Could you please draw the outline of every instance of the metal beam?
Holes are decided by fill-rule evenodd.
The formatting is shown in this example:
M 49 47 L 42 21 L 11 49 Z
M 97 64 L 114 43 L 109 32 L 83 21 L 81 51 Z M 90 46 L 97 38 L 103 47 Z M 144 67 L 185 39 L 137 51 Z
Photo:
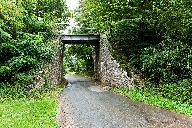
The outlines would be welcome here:
M 98 35 L 61 35 L 60 40 L 61 38 L 61 41 L 65 44 L 99 44 L 100 38 L 100 36 Z

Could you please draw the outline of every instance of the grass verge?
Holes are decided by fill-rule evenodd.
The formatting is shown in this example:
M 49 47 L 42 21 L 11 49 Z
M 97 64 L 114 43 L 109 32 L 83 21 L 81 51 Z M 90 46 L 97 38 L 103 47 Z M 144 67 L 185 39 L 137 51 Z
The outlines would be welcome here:
M 130 98 L 131 99 L 136 101 L 140 101 L 151 105 L 154 106 L 162 108 L 169 110 L 174 111 L 178 113 L 183 114 L 190 116 L 192 116 L 192 105 L 188 104 L 180 103 L 180 102 L 168 99 L 161 96 L 152 92 L 146 92 L 142 89 L 138 88 L 133 89 L 129 89 L 124 87 L 112 87 L 110 90 L 113 92 L 117 93 Z
M 55 87 L 43 89 L 43 91 L 38 89 L 35 89 L 31 91 L 30 97 L 26 98 L 17 99 L 11 100 L 13 99 L 5 99 L 0 101 L 0 128 L 50 128 L 56 128 L 58 127 L 55 120 L 56 112 L 56 111 L 58 104 L 56 98 L 56 97 L 63 88 L 62 86 L 57 86 Z

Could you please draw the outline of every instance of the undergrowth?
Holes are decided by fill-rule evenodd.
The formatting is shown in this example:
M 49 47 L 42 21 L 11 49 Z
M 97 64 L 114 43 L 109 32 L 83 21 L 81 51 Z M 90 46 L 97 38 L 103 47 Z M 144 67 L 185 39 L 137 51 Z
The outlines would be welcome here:
M 123 87 L 114 87 L 110 90 L 116 93 L 120 94 L 136 101 L 140 101 L 148 104 L 162 108 L 169 110 L 174 111 L 178 113 L 185 114 L 191 116 L 192 116 L 192 105 L 186 103 L 182 103 L 178 101 L 162 97 L 161 95 L 156 93 L 156 92 L 149 91 L 149 90 L 147 91 L 143 89 L 139 88 L 130 89 Z

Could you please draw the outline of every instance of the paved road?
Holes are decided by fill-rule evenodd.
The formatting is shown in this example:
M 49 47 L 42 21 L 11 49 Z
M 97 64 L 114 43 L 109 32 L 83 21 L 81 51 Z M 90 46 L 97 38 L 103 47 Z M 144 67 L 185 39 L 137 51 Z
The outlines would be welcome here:
M 192 128 L 192 119 L 190 118 L 164 110 L 149 106 L 142 103 L 133 101 L 129 99 L 113 93 L 106 91 L 101 87 L 98 86 L 93 82 L 85 78 L 79 77 L 67 77 L 68 82 L 69 80 L 69 85 L 59 97 L 60 105 L 57 116 L 57 121 L 59 125 L 63 128 Z

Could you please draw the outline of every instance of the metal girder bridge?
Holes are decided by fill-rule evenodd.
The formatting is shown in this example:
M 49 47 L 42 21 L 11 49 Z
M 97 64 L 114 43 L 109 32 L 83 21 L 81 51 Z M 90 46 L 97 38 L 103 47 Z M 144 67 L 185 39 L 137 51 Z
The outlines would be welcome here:
M 62 35 L 60 36 L 60 40 L 65 44 L 86 44 L 99 45 L 100 37 L 99 35 L 89 34 L 85 34 L 81 35 Z

